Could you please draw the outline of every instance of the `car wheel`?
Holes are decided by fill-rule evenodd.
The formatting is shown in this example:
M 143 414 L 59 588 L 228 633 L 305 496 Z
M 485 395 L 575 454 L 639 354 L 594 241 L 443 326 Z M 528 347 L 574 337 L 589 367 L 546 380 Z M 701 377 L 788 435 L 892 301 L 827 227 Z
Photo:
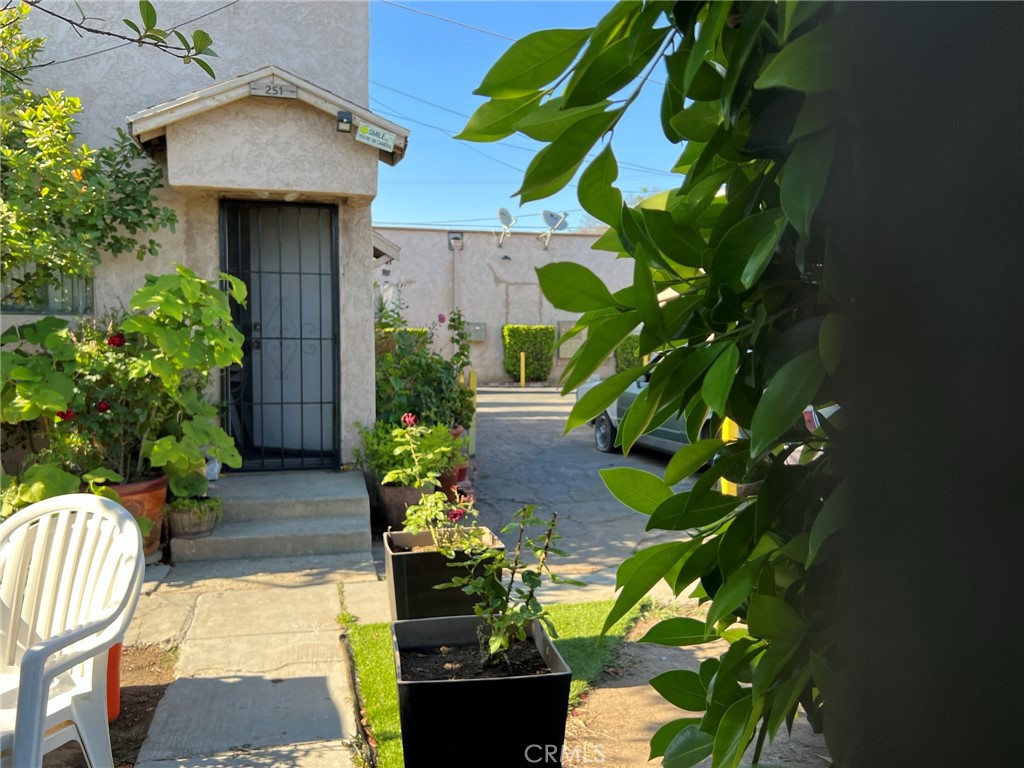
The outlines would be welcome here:
M 604 452 L 615 452 L 616 429 L 612 423 L 608 415 L 605 411 L 595 419 L 594 428 L 595 443 L 598 450 Z

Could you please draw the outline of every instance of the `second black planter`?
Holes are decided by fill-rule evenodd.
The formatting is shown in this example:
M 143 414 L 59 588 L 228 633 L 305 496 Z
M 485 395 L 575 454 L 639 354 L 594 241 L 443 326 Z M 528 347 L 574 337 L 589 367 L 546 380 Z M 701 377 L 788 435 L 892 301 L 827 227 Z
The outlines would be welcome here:
M 463 552 L 450 560 L 436 550 L 415 548 L 427 548 L 434 544 L 430 532 L 413 533 L 392 531 L 384 535 L 386 577 L 387 581 L 391 616 L 392 620 L 414 619 L 439 616 L 456 616 L 473 614 L 473 606 L 478 598 L 467 594 L 458 589 L 434 590 L 435 585 L 447 582 L 456 576 L 466 576 L 470 572 L 464 567 L 453 567 L 453 563 L 465 562 L 467 558 Z M 483 540 L 489 547 L 500 547 L 504 545 L 485 527 Z

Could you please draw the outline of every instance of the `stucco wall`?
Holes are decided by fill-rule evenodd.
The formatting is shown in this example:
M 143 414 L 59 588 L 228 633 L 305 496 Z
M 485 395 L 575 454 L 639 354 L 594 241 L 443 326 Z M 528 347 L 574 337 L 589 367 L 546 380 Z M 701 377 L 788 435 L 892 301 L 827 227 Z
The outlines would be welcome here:
M 517 232 L 498 248 L 496 235 L 489 232 L 463 232 L 463 251 L 449 251 L 447 231 L 380 227 L 378 231 L 401 247 L 401 258 L 387 265 L 378 265 L 374 270 L 374 279 L 380 284 L 398 286 L 407 308 L 405 314 L 409 324 L 427 326 L 436 322 L 438 314 L 446 314 L 454 307 L 460 307 L 468 322 L 486 323 L 486 341 L 472 344 L 472 364 L 482 384 L 508 380 L 504 371 L 501 327 L 505 324 L 548 324 L 557 326 L 558 321 L 575 321 L 579 315 L 555 309 L 542 295 L 535 269 L 555 261 L 572 261 L 585 265 L 599 276 L 611 290 L 615 291 L 632 284 L 632 262 L 616 259 L 614 253 L 591 250 L 596 235 L 558 234 L 551 236 L 547 251 L 535 232 Z M 556 382 L 568 359 L 563 356 L 555 356 L 551 379 Z M 601 369 L 602 376 L 615 370 L 610 359 Z M 442 329 L 438 336 L 447 342 L 447 333 Z M 444 344 L 442 353 L 450 353 L 450 344 Z
M 168 183 L 174 187 L 203 187 L 227 191 L 258 190 L 265 192 L 301 191 L 305 193 L 372 197 L 376 194 L 378 151 L 370 146 L 354 141 L 350 135 L 337 132 L 337 119 L 296 99 L 282 100 L 250 97 L 167 126 Z
M 172 0 L 156 3 L 159 25 L 166 30 L 181 23 L 189 31 L 200 27 L 212 35 L 218 58 L 210 60 L 218 79 L 214 81 L 200 69 L 152 49 L 120 44 L 112 38 L 88 34 L 81 37 L 68 25 L 36 9 L 30 13 L 24 29 L 30 34 L 50 38 L 41 60 L 56 62 L 33 71 L 34 87 L 61 90 L 82 100 L 79 130 L 82 140 L 94 147 L 110 143 L 116 126 L 124 127 L 125 116 L 272 63 L 358 105 L 368 105 L 368 60 L 369 4 L 353 0 L 243 0 L 230 6 L 223 0 Z M 119 32 L 128 32 L 121 18 L 138 19 L 137 0 L 46 0 L 46 6 L 71 18 L 80 18 L 81 12 L 102 21 L 90 21 L 91 25 Z

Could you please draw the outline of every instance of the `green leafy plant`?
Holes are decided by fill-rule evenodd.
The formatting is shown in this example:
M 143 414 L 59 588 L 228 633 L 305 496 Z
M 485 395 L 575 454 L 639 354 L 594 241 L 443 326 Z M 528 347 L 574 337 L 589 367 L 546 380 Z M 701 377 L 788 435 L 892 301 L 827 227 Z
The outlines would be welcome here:
M 569 338 L 586 329 L 587 335 L 560 378 L 564 394 L 573 391 L 641 324 L 637 355 L 661 354 L 617 373 L 582 396 L 572 410 L 566 429 L 587 424 L 642 375 L 649 379 L 618 428 L 624 450 L 675 413 L 684 417 L 692 440 L 671 459 L 662 477 L 631 467 L 602 472 L 611 493 L 649 518 L 648 528 L 679 532 L 679 539 L 642 548 L 619 567 L 619 595 L 605 625 L 609 626 L 662 579 L 677 593 L 689 590 L 709 606 L 707 620 L 671 619 L 652 628 L 647 641 L 686 646 L 724 637 L 731 645 L 721 658 L 705 661 L 699 674 L 681 670 L 651 681 L 668 700 L 704 715 L 670 722 L 652 740 L 652 755 L 680 768 L 711 758 L 715 768 L 734 767 L 752 742 L 756 763 L 763 744 L 802 707 L 814 729 L 822 729 L 837 765 L 846 755 L 842 640 L 833 629 L 843 605 L 843 527 L 848 505 L 833 447 L 842 434 L 842 411 L 808 433 L 801 417 L 804 407 L 836 402 L 832 381 L 841 374 L 844 309 L 852 299 L 838 278 L 842 253 L 832 233 L 834 213 L 827 206 L 838 103 L 837 55 L 842 6 L 829 2 L 773 3 L 765 2 L 619 3 L 592 28 L 539 31 L 514 43 L 485 76 L 476 93 L 487 97 L 463 130 L 460 138 L 487 142 L 520 132 L 545 144 L 527 168 L 518 194 L 522 203 L 545 198 L 578 177 L 578 199 L 587 213 L 610 227 L 595 244 L 633 262 L 633 285 L 615 293 L 581 263 L 553 263 L 537 270 L 542 290 L 554 306 L 581 315 Z M 627 206 L 618 187 L 613 129 L 644 88 L 654 87 L 653 74 L 662 81 L 660 114 L 651 118 L 669 141 L 685 145 L 672 171 L 683 175 L 678 186 Z M 764 476 L 755 496 L 725 495 L 719 482 Z M 677 493 L 672 487 L 717 454 L 718 460 L 688 490 Z M 714 437 L 702 440 L 699 432 L 709 413 Z
M 3 365 L 0 416 L 6 425 L 24 425 L 29 448 L 17 477 L 5 477 L 4 514 L 35 501 L 87 485 L 97 493 L 106 482 L 136 481 L 155 468 L 168 474 L 171 491 L 178 496 L 199 496 L 207 489 L 206 460 L 211 457 L 236 468 L 242 462 L 232 439 L 215 423 L 217 409 L 204 398 L 215 369 L 241 362 L 243 338 L 231 322 L 229 296 L 244 302 L 247 289 L 238 279 L 223 274 L 229 293 L 179 265 L 175 273 L 145 278 L 147 283 L 132 296 L 130 313 L 116 313 L 101 321 L 86 319 L 73 328 L 67 321 L 51 317 L 8 329 L 0 338 Z
M 455 404 L 453 409 L 452 418 L 454 424 L 468 428 L 472 424 L 476 410 L 476 401 L 474 392 L 468 386 L 460 385 L 458 389 Z
M 638 352 L 639 343 L 640 339 L 639 335 L 631 334 L 624 339 L 614 350 L 615 366 L 615 372 L 619 373 L 642 365 L 642 359 Z
M 504 347 L 504 368 L 507 375 L 517 381 L 520 375 L 520 352 L 526 352 L 526 378 L 530 381 L 546 381 L 550 374 L 553 366 L 553 352 L 555 344 L 555 330 L 553 326 L 545 325 L 503 325 L 502 332 Z
M 465 319 L 461 309 L 455 308 L 449 315 L 447 321 L 447 328 L 451 335 L 450 338 L 453 349 L 451 363 L 456 370 L 457 376 L 461 379 L 466 368 L 471 365 L 471 347 L 470 338 Z M 469 422 L 461 422 L 464 424 Z
M 175 510 L 191 515 L 199 520 L 205 520 L 213 516 L 218 523 L 222 518 L 222 500 L 217 497 L 205 497 L 176 497 L 169 501 L 165 506 L 167 510 Z
M 455 438 L 448 427 L 438 424 L 430 426 L 420 423 L 414 414 L 403 414 L 401 426 L 378 421 L 370 428 L 359 426 L 363 446 L 356 453 L 356 460 L 372 471 L 381 483 L 413 487 L 438 486 L 440 475 L 449 470 L 458 463 L 464 438 Z
M 472 551 L 468 560 L 454 564 L 481 575 L 458 576 L 436 588 L 458 588 L 467 593 L 479 597 L 473 612 L 483 620 L 477 630 L 483 666 L 494 666 L 508 659 L 507 653 L 512 646 L 527 639 L 527 627 L 534 619 L 543 622 L 552 638 L 558 635 L 548 613 L 535 596 L 546 575 L 553 583 L 583 584 L 577 581 L 561 578 L 551 570 L 548 561 L 551 555 L 566 556 L 565 552 L 553 546 L 560 537 L 557 533 L 557 511 L 547 521 L 534 514 L 535 505 L 528 505 L 517 511 L 512 521 L 502 529 L 501 534 L 515 533 L 516 545 L 510 553 L 506 548 L 485 548 Z M 542 528 L 542 533 L 536 536 L 527 535 L 527 529 Z
M 454 504 L 443 490 L 421 496 L 420 502 L 407 506 L 403 530 L 412 533 L 429 532 L 437 548 L 452 557 L 457 550 L 471 550 L 484 545 L 484 531 L 476 522 L 478 515 L 473 497 L 459 494 Z

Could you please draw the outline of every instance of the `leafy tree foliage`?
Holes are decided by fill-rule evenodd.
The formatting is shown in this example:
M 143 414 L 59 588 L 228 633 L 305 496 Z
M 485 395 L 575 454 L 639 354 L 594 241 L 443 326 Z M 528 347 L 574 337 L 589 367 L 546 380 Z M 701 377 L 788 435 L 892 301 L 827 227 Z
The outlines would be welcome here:
M 605 470 L 603 478 L 614 495 L 649 518 L 648 528 L 679 531 L 679 540 L 646 547 L 625 561 L 618 570 L 619 596 L 605 626 L 611 626 L 661 580 L 708 603 L 707 621 L 676 617 L 653 627 L 644 641 L 679 646 L 725 638 L 731 646 L 720 658 L 704 661 L 699 672 L 675 671 L 651 680 L 656 690 L 683 709 L 704 713 L 667 723 L 652 739 L 651 754 L 674 768 L 693 765 L 711 756 L 715 767 L 735 766 L 755 739 L 754 760 L 784 722 L 790 727 L 800 703 L 815 729 L 824 729 L 833 757 L 840 763 L 846 751 L 841 704 L 843 661 L 833 624 L 840 601 L 844 493 L 835 446 L 841 427 L 841 411 L 810 433 L 802 417 L 805 407 L 834 404 L 833 380 L 841 363 L 844 301 L 825 198 L 834 143 L 838 4 L 813 2 L 620 2 L 593 28 L 535 32 L 514 43 L 487 73 L 476 93 L 490 98 L 474 114 L 459 137 L 475 141 L 495 141 L 518 131 L 545 144 L 526 170 L 518 195 L 523 202 L 544 198 L 563 188 L 581 170 L 577 195 L 585 211 L 611 228 L 594 246 L 633 260 L 634 284 L 613 294 L 585 265 L 563 262 L 538 269 L 544 295 L 557 307 L 582 314 L 570 337 L 586 328 L 587 336 L 561 376 L 565 394 L 586 379 L 640 325 L 638 355 L 662 354 L 617 373 L 579 398 L 566 429 L 587 424 L 646 372 L 650 379 L 623 419 L 618 435 L 624 450 L 676 413 L 685 416 L 691 443 L 675 454 L 661 477 L 638 469 Z M 679 186 L 629 207 L 615 183 L 614 127 L 655 74 L 665 81 L 658 120 L 663 135 L 684 147 L 672 171 L 683 175 Z M 684 493 L 671 487 L 717 455 L 717 461 Z M 751 495 L 726 495 L 718 481 L 741 482 Z M 701 426 L 710 418 L 715 438 L 700 440 Z
M 65 275 L 91 276 L 103 253 L 129 254 L 139 259 L 157 253 L 160 245 L 148 234 L 176 224 L 176 215 L 170 208 L 158 206 L 155 191 L 162 183 L 162 172 L 120 128 L 113 145 L 96 150 L 75 141 L 75 116 L 83 109 L 79 99 L 60 92 L 35 93 L 30 89 L 29 74 L 45 40 L 25 36 L 21 23 L 31 8 L 27 3 L 0 10 L 0 67 L 3 76 L 0 97 L 0 173 L 3 179 L 3 194 L 0 200 L 0 226 L 4 233 L 0 254 L 0 267 L 5 277 L 4 303 L 33 305 Z M 140 4 L 144 26 L 156 20 L 156 13 L 148 2 Z M 49 13 L 43 5 L 31 4 Z

